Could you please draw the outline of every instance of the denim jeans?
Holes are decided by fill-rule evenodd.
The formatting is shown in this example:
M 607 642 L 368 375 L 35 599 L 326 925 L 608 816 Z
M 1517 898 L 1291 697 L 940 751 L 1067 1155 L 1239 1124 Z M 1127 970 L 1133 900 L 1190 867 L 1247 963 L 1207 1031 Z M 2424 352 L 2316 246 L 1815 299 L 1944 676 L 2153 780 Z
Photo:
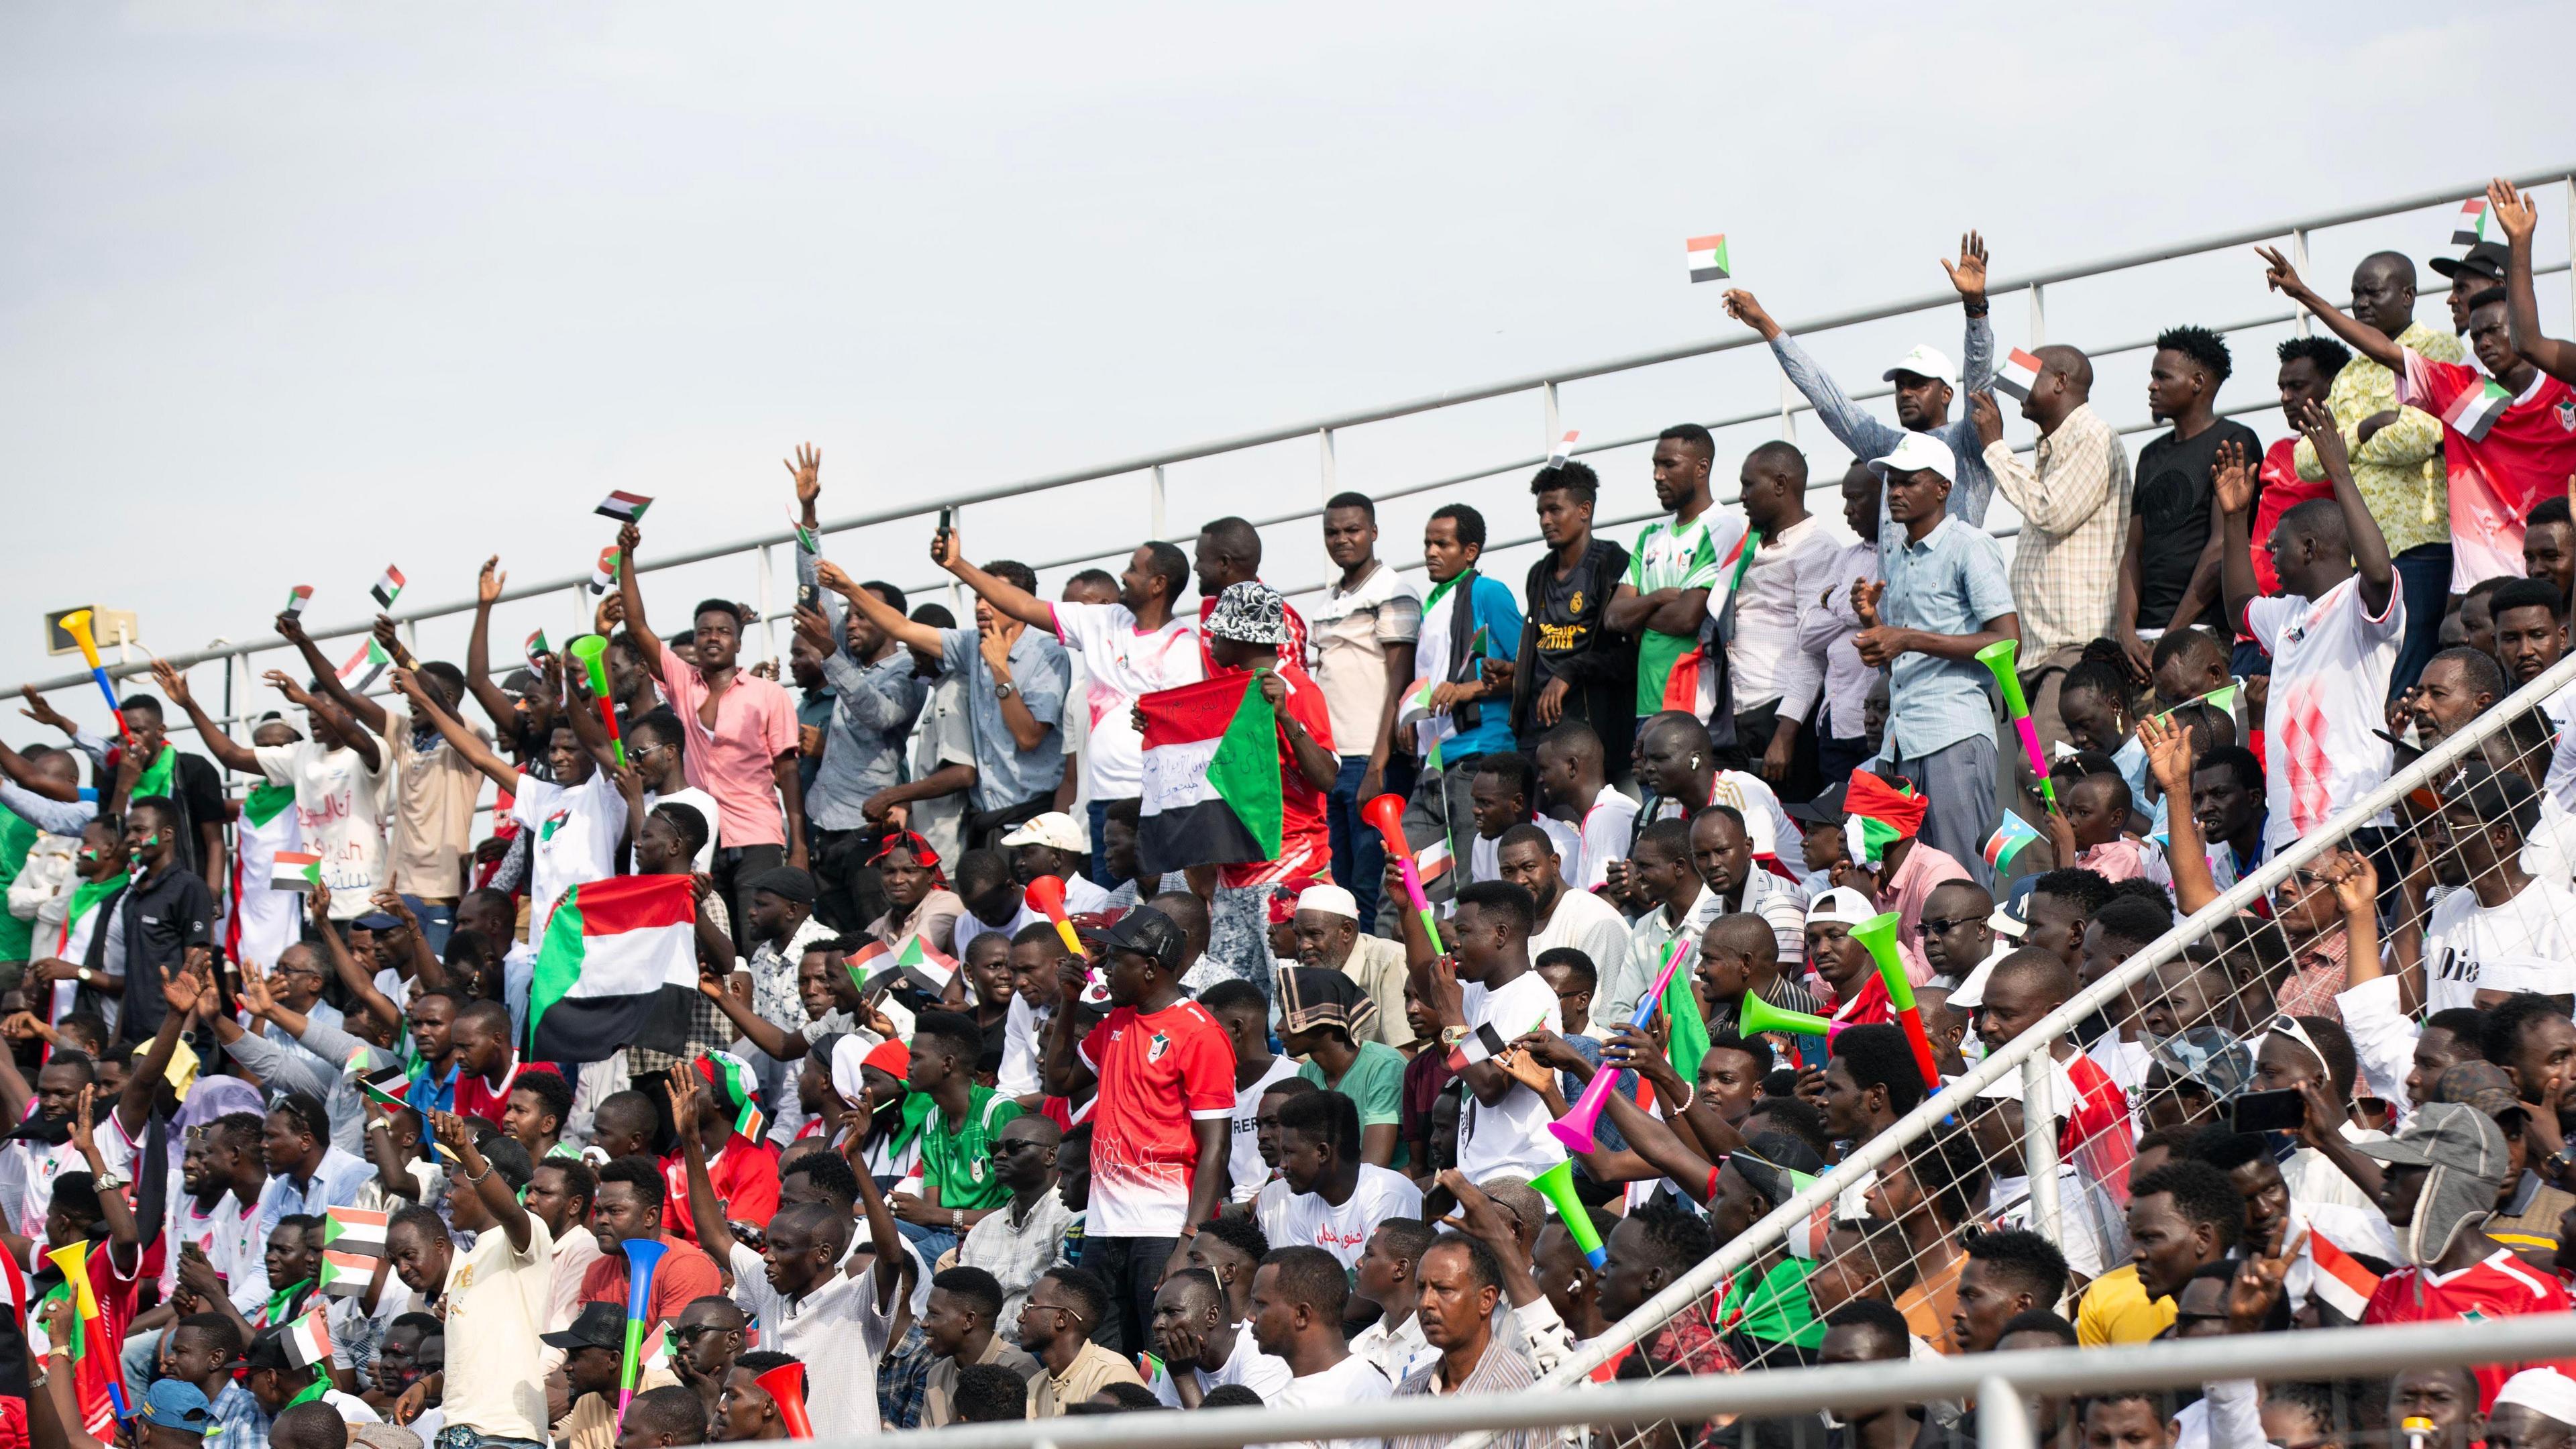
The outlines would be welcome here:
M 896 1225 L 900 1233 L 918 1249 L 924 1262 L 935 1265 L 943 1254 L 960 1245 L 959 1235 L 946 1228 L 933 1228 L 899 1220 Z
M 424 940 L 433 954 L 443 957 L 454 924 L 454 902 L 432 903 L 415 896 L 406 895 L 401 898 L 419 920 Z
M 1334 881 L 1353 892 L 1362 923 L 1375 921 L 1385 865 L 1383 841 L 1359 813 L 1368 802 L 1357 793 L 1367 768 L 1367 756 L 1340 756 L 1340 769 L 1328 798 L 1327 820 L 1331 839 L 1331 867 Z M 1383 772 L 1382 792 L 1408 796 L 1415 771 L 1410 757 L 1391 757 Z
M 2390 679 L 2388 696 L 2391 700 L 2416 683 L 2422 669 L 2439 647 L 2439 628 L 2447 610 L 2454 558 L 2450 543 L 2428 543 L 2405 550 L 2392 561 L 2406 608 L 2405 629 Z
M 1087 819 L 1090 848 L 1086 874 L 1093 883 L 1106 889 L 1115 890 L 1119 882 L 1112 877 L 1106 858 L 1105 844 L 1106 800 L 1095 799 L 1087 803 Z

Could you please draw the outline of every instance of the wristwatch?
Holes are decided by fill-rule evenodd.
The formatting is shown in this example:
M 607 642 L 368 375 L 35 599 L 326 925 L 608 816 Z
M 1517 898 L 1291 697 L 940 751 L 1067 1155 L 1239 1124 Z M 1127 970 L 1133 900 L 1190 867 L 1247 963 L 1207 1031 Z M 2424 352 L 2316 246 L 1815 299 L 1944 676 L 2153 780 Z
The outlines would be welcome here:
M 997 698 L 1006 699 L 1013 696 L 1018 692 L 1014 683 L 1007 680 L 996 681 L 994 691 Z
M 96 977 L 95 971 L 91 968 L 84 966 L 79 968 L 76 974 L 78 982 L 85 985 L 94 984 Z
M 1459 1045 L 1470 1033 L 1470 1029 L 1464 1026 L 1446 1026 L 1441 1029 L 1440 1040 L 1443 1047 L 1453 1049 Z
M 2569 1143 L 2550 1155 L 2545 1161 L 2546 1174 L 2552 1181 L 2563 1181 L 2570 1168 L 2576 1166 L 2576 1143 Z

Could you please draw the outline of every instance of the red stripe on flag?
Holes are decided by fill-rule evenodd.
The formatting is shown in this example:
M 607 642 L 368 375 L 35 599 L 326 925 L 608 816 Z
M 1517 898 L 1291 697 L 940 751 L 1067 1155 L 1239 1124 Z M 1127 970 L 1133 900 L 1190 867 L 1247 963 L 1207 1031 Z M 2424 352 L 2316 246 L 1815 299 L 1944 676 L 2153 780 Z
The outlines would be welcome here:
M 1174 689 L 1150 692 L 1139 697 L 1138 704 L 1146 719 L 1142 742 L 1145 749 L 1214 739 L 1223 735 L 1231 723 L 1253 677 L 1246 674 L 1227 674 Z
M 585 936 L 596 937 L 638 930 L 694 923 L 697 906 L 690 876 L 620 876 L 579 884 L 572 895 L 580 911 Z

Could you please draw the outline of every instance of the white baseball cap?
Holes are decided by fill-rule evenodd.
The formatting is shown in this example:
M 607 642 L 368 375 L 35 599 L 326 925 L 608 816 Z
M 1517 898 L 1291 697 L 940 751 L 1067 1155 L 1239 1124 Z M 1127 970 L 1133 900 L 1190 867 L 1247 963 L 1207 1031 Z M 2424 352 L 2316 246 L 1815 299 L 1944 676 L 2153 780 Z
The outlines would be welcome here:
M 1906 431 L 1888 455 L 1870 461 L 1868 466 L 1883 479 L 1892 471 L 1930 470 L 1953 482 L 1957 479 L 1956 458 L 1949 446 L 1937 438 L 1923 433 Z
M 1069 814 L 1062 812 L 1046 812 L 1033 817 L 1003 837 L 998 843 L 1005 848 L 1034 844 L 1072 853 L 1088 853 L 1090 848 L 1086 828 Z
M 1917 344 L 1897 363 L 1882 374 L 1882 380 L 1894 381 L 1901 372 L 1939 380 L 1955 388 L 1958 381 L 1957 369 L 1945 354 L 1927 344 Z
M 1807 909 L 1806 919 L 1809 924 L 1824 923 L 1861 924 L 1880 914 L 1858 891 L 1845 887 L 1835 887 L 1819 894 Z

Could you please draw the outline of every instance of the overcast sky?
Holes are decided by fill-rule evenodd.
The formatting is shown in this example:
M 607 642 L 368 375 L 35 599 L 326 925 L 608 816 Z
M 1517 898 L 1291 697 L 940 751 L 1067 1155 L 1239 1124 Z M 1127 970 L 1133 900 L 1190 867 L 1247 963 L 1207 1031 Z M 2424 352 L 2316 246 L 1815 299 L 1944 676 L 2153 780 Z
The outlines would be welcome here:
M 0 590 L 0 681 L 67 673 L 38 651 L 41 614 L 80 602 L 139 611 L 146 643 L 168 653 L 258 634 L 291 584 L 317 586 L 316 621 L 351 621 L 388 561 L 413 580 L 406 603 L 465 599 L 488 552 L 522 581 L 583 571 L 611 530 L 587 511 L 611 487 L 656 496 L 645 548 L 704 545 L 781 525 L 788 448 L 809 437 L 825 449 L 826 512 L 841 514 L 1736 330 L 1682 265 L 1685 236 L 1727 232 L 1737 273 L 1785 321 L 1933 291 L 1962 228 L 1983 227 L 2003 275 L 2576 160 L 2576 95 L 2498 61 L 2566 28 L 2563 6 L 2128 7 L 1481 5 L 349 5 L 170 2 L 0 7 L 0 467 L 15 526 Z M 2250 255 L 2052 294 L 2050 339 L 2102 345 L 2271 310 Z M 1341 483 L 1386 489 L 1542 450 L 1539 404 L 1528 395 L 1344 438 Z M 1777 374 L 1752 351 L 1565 390 L 1566 423 L 1597 437 L 1765 405 Z M 1132 544 L 1147 521 L 1133 480 L 969 511 L 969 551 L 1041 559 Z M 1317 502 L 1315 447 L 1303 442 L 1173 471 L 1170 528 Z M 2369 245 L 2445 250 L 2447 207 L 2319 239 L 2316 272 L 2329 296 Z M 1956 312 L 1839 337 L 1819 351 L 1857 388 L 1918 337 L 1957 350 Z M 853 573 L 920 582 L 925 524 L 835 538 Z M 701 593 L 756 594 L 742 562 L 654 580 L 665 628 Z M 1605 517 L 1650 507 L 1641 449 L 1605 457 Z M 1273 580 L 1316 583 L 1322 557 L 1307 526 L 1273 533 Z M 1498 539 L 1531 531 L 1518 474 L 1460 494 L 1491 505 Z M 533 626 L 569 634 L 575 610 L 562 596 L 504 611 L 502 656 Z M 2114 421 L 2142 420 L 2142 357 L 2103 367 Z M 1388 510 L 1386 554 L 1416 558 L 1419 519 L 1442 494 Z M 2267 397 L 2271 363 L 2243 347 L 2231 401 Z M 2544 196 L 2543 258 L 2565 255 L 2563 192 Z M 1825 472 L 1847 458 L 1809 419 L 1800 438 Z M 461 657 L 462 628 L 425 626 L 424 653 Z M 2543 287 L 2548 325 L 2566 331 L 2563 280 Z M 2018 297 L 1996 308 L 2008 343 L 2025 328 Z M 93 691 L 57 697 L 95 719 Z

